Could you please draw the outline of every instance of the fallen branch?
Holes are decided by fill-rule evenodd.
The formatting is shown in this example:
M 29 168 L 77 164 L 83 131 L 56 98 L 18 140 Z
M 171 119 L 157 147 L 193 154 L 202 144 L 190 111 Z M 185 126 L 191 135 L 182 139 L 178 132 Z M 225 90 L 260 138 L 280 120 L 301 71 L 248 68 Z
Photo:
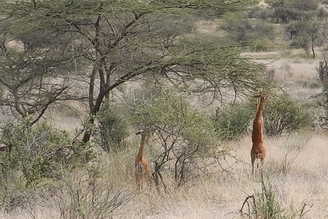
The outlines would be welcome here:
M 307 205 L 308 204 L 304 203 L 300 214 L 300 219 L 307 213 L 312 209 L 313 205 L 313 204 L 310 206 L 309 207 L 306 211 L 305 209 Z
M 250 218 L 252 218 L 251 215 L 251 208 L 248 202 L 248 201 L 250 198 L 253 202 L 254 207 L 255 219 L 258 219 L 258 216 L 256 208 L 256 204 L 254 195 L 250 195 L 252 196 L 248 196 L 243 203 L 243 204 L 240 210 L 239 209 L 239 213 L 242 215 L 245 215 Z M 243 210 L 244 207 L 247 202 L 248 209 L 248 213 L 244 213 Z

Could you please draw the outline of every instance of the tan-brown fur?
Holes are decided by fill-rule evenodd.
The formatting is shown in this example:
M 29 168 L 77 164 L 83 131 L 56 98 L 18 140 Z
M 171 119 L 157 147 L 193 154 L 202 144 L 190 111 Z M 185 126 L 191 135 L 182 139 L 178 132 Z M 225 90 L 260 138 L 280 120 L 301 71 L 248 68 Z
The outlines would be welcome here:
M 251 155 L 252 173 L 254 176 L 254 164 L 257 159 L 260 160 L 261 170 L 261 172 L 264 164 L 264 160 L 266 155 L 266 151 L 263 144 L 263 119 L 262 114 L 264 102 L 271 97 L 268 95 L 261 94 L 255 97 L 260 98 L 260 103 L 257 109 L 256 117 L 255 118 L 253 123 L 252 140 L 253 143 L 251 151 Z
M 141 189 L 145 183 L 150 184 L 151 180 L 152 177 L 151 172 L 145 157 L 143 154 L 145 142 L 146 141 L 147 133 L 147 132 L 143 130 L 136 133 L 136 135 L 141 134 L 141 138 L 140 147 L 135 159 L 135 177 L 138 188 Z

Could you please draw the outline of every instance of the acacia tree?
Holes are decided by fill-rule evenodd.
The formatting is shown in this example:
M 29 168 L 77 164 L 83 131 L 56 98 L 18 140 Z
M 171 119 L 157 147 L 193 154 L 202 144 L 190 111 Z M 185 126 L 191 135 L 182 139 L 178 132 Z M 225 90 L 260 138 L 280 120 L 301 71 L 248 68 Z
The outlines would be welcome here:
M 287 0 L 283 1 L 279 0 L 265 0 L 267 1 L 265 2 L 269 4 L 269 7 L 272 12 L 271 16 L 274 21 L 278 23 L 288 23 L 291 21 L 305 21 L 315 15 L 315 12 L 319 5 L 319 2 L 315 0 Z
M 0 64 L 0 92 L 1 90 L 0 104 L 3 110 L 10 110 L 12 115 L 30 121 L 31 126 L 37 122 L 44 114 L 47 109 L 52 105 L 60 101 L 79 99 L 79 96 L 71 88 L 72 82 L 68 83 L 69 74 L 74 68 L 71 51 L 67 50 L 67 45 L 68 41 L 65 34 L 57 30 L 52 23 L 47 23 L 45 19 L 35 20 L 34 15 L 28 16 L 27 14 L 30 9 L 33 9 L 32 5 L 17 2 L 17 4 L 4 4 L 1 10 L 1 17 L 0 26 L 1 32 L 0 37 L 1 41 Z M 26 11 L 22 11 L 25 7 Z
M 147 162 L 155 163 L 155 171 L 154 175 L 157 189 L 160 183 L 158 177 L 162 177 L 160 172 L 165 169 L 174 180 L 180 186 L 195 178 L 203 172 L 205 168 L 199 161 L 209 150 L 215 150 L 216 154 L 220 153 L 223 156 L 228 154 L 227 150 L 218 145 L 218 139 L 216 136 L 212 120 L 205 114 L 194 109 L 186 97 L 179 94 L 176 90 L 170 89 L 160 89 L 150 86 L 144 86 L 144 88 L 136 92 L 134 98 L 127 101 L 131 117 L 129 121 L 139 124 L 142 128 L 144 126 L 152 130 L 149 140 L 152 140 L 151 144 L 147 144 L 148 151 L 152 151 L 153 159 Z
M 9 109 L 14 116 L 18 116 L 24 119 L 28 117 L 31 121 L 31 125 L 37 122 L 44 114 L 50 105 L 62 100 L 71 100 L 77 98 L 68 92 L 70 86 L 60 79 L 61 77 L 59 72 L 63 65 L 63 60 L 59 57 L 55 58 L 46 56 L 39 59 L 30 55 L 34 55 L 44 53 L 30 52 L 25 51 L 20 53 L 12 52 L 7 52 L 0 61 L 0 66 L 2 64 L 0 81 L 1 85 L 1 92 L 2 96 L 0 100 L 1 106 L 5 109 Z M 56 70 L 52 68 L 57 67 Z M 29 117 L 33 116 L 32 119 Z
M 311 19 L 313 20 L 301 21 L 296 21 L 292 23 L 291 23 L 286 27 L 286 31 L 290 32 L 290 33 L 294 32 L 295 37 L 293 39 L 293 44 L 294 44 L 302 48 L 308 53 L 312 52 L 312 57 L 315 58 L 315 47 L 318 43 L 318 42 L 323 35 L 323 32 L 324 28 L 322 24 L 318 23 L 318 21 Z M 291 37 L 292 39 L 292 34 Z
M 87 96 L 89 105 L 89 117 L 82 140 L 84 142 L 88 142 L 92 134 L 91 130 L 95 120 L 95 116 L 99 110 L 104 100 L 109 93 L 123 85 L 134 80 L 150 77 L 158 82 L 167 81 L 186 91 L 193 92 L 210 92 L 223 95 L 223 91 L 245 92 L 256 87 L 263 85 L 263 66 L 251 62 L 245 58 L 241 58 L 237 49 L 209 41 L 209 40 L 195 37 L 192 33 L 193 29 L 190 20 L 185 18 L 189 14 L 197 14 L 201 11 L 207 10 L 217 16 L 227 11 L 237 10 L 240 5 L 240 1 L 218 1 L 214 0 L 200 1 L 140 1 L 136 0 L 118 1 L 99 0 L 93 1 L 79 0 L 75 1 L 59 0 L 54 2 L 49 0 L 18 1 L 6 4 L 4 20 L 8 26 L 20 24 L 23 28 L 19 30 L 17 35 L 13 30 L 11 40 L 15 39 L 23 42 L 27 50 L 35 50 L 39 44 L 39 40 L 44 39 L 40 51 L 50 51 L 62 58 L 57 66 L 50 64 L 51 76 L 59 76 L 53 71 L 61 68 L 60 63 L 67 63 L 71 65 L 66 72 L 74 73 L 74 80 L 85 82 L 88 86 Z M 45 53 L 34 57 L 48 57 Z M 33 38 L 25 37 L 34 32 Z

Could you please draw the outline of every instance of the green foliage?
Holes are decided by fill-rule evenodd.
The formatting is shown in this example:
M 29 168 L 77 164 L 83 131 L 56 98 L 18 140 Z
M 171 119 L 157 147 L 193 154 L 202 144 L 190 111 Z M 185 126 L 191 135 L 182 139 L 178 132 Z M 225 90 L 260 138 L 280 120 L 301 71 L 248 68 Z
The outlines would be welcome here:
M 259 213 L 263 218 L 272 219 L 280 218 L 282 217 L 278 214 L 281 214 L 281 207 L 278 201 L 276 200 L 274 191 L 273 191 L 271 187 L 268 187 L 270 188 L 266 191 L 265 191 L 262 193 L 257 194 L 258 199 L 255 200 L 257 200 L 256 207 L 257 205 L 257 210 Z
M 87 143 L 90 139 L 96 116 L 100 109 L 105 97 L 115 89 L 119 88 L 133 79 L 146 78 L 149 74 L 161 79 L 165 79 L 175 85 L 185 85 L 184 89 L 188 89 L 198 92 L 206 90 L 219 93 L 221 88 L 229 87 L 240 92 L 249 89 L 263 83 L 262 73 L 263 67 L 245 58 L 240 58 L 238 49 L 228 48 L 217 41 L 211 42 L 205 39 L 194 37 L 195 20 L 202 9 L 220 16 L 228 11 L 237 11 L 250 3 L 241 1 L 231 1 L 227 2 L 214 0 L 198 1 L 191 0 L 175 1 L 140 1 L 136 0 L 116 1 L 107 1 L 101 0 L 93 1 L 79 0 L 73 1 L 61 0 L 55 1 L 45 0 L 43 1 L 21 1 L 9 3 L 0 8 L 0 14 L 7 19 L 0 20 L 0 29 L 7 29 L 6 36 L 0 35 L 1 39 L 6 40 L 1 45 L 6 45 L 14 39 L 19 44 L 25 45 L 18 51 L 22 56 L 21 65 L 10 64 L 8 70 L 5 61 L 0 69 L 4 70 L 3 78 L 16 76 L 22 73 L 26 74 L 26 80 L 9 80 L 18 82 L 15 86 L 8 86 L 8 80 L 3 82 L 9 97 L 6 104 L 14 109 L 16 113 L 23 117 L 27 114 L 35 113 L 37 120 L 55 102 L 74 98 L 78 100 L 85 100 L 84 94 L 88 94 L 89 114 L 88 123 L 82 141 Z M 83 89 L 87 86 L 73 86 L 73 82 L 79 84 L 88 84 L 89 92 L 79 92 L 76 88 Z M 1 53 L 2 57 L 6 62 L 13 49 L 8 46 L 7 53 Z M 204 81 L 203 86 L 199 86 L 199 80 Z M 44 75 L 35 75 L 42 72 Z
M 305 204 L 300 214 L 296 212 L 292 205 L 288 208 L 282 206 L 281 202 L 279 200 L 276 196 L 276 192 L 270 182 L 267 184 L 264 182 L 263 173 L 261 173 L 261 192 L 256 191 L 254 195 L 248 196 L 244 202 L 239 214 L 247 216 L 247 218 L 254 218 L 277 219 L 286 219 L 301 218 L 308 212 L 304 212 Z M 248 213 L 243 213 L 244 207 L 248 208 Z
M 268 39 L 264 38 L 262 39 L 252 40 L 247 43 L 250 47 L 251 50 L 255 52 L 260 52 L 267 51 L 273 48 L 273 42 Z
M 213 124 L 209 118 L 193 109 L 187 99 L 173 90 L 167 89 L 169 90 L 156 91 L 154 90 L 148 93 L 149 96 L 144 96 L 144 98 L 138 98 L 139 102 L 135 107 L 135 111 L 133 114 L 133 121 L 143 126 L 151 125 L 156 127 L 159 129 L 171 129 L 170 133 L 174 135 L 174 130 L 186 140 L 196 143 L 206 145 L 211 143 L 211 136 L 213 133 Z
M 260 218 L 271 219 L 286 219 L 297 218 L 297 215 L 292 210 L 286 209 L 285 209 L 277 199 L 276 194 L 271 184 L 269 184 L 268 188 L 264 183 L 263 178 L 262 181 L 262 192 L 259 192 L 254 195 L 255 197 L 254 209 L 256 213 L 256 215 L 260 217 Z
M 276 96 L 266 101 L 263 112 L 264 122 L 264 126 L 265 132 L 269 135 L 279 135 L 283 133 L 291 133 L 291 132 L 310 127 L 313 121 L 310 115 L 297 103 L 287 96 Z
M 228 15 L 224 16 L 224 22 L 221 28 L 229 33 L 230 36 L 236 41 L 240 43 L 245 42 L 246 40 L 246 36 L 248 32 L 249 29 L 251 29 L 251 26 L 249 21 L 245 19 L 240 15 L 234 14 L 226 14 Z
M 222 29 L 227 31 L 231 37 L 241 45 L 244 46 L 249 46 L 256 51 L 263 51 L 267 50 L 270 46 L 271 42 L 275 39 L 276 35 L 275 33 L 275 29 L 272 24 L 265 22 L 260 22 L 255 20 L 245 19 L 242 15 L 228 14 L 224 18 L 224 23 L 221 27 Z
M 296 21 L 292 22 L 288 25 L 285 28 L 285 32 L 289 34 L 290 34 L 290 39 L 292 39 L 292 43 L 291 45 L 295 47 L 304 49 L 307 53 L 308 54 L 310 53 L 310 49 L 312 49 L 313 57 L 314 59 L 315 55 L 314 46 L 316 46 L 320 44 L 322 40 L 323 36 L 323 25 L 318 22 L 319 21 L 309 19 L 305 21 Z
M 328 128 L 328 63 L 325 57 L 319 62 L 319 66 L 317 69 L 319 80 L 322 86 L 322 90 L 323 98 L 318 102 L 321 107 L 325 110 L 325 113 L 320 119 L 321 126 L 324 128 Z
M 213 124 L 210 118 L 194 109 L 190 104 L 187 98 L 172 89 L 165 90 L 144 88 L 146 89 L 140 92 L 138 97 L 134 99 L 130 106 L 132 118 L 129 120 L 141 127 L 153 127 L 153 132 L 151 138 L 153 142 L 151 150 L 154 156 L 149 160 L 155 160 L 159 169 L 165 166 L 179 186 L 184 184 L 195 177 L 200 175 L 201 164 L 197 162 L 197 158 L 204 156 L 207 151 L 217 146 L 217 140 Z
M 250 122 L 254 116 L 253 114 L 254 114 L 252 110 L 244 104 L 236 104 L 232 105 L 229 105 L 223 108 L 220 108 L 216 113 L 214 120 L 215 125 L 215 130 L 218 134 L 221 139 L 226 140 L 238 139 L 240 137 L 247 131 Z
M 45 124 L 41 124 L 34 128 L 32 128 L 28 122 L 20 123 L 16 123 L 9 120 L 2 124 L 1 129 L 2 129 L 1 142 L 8 146 L 7 150 L 0 154 L 0 175 L 1 179 L 0 186 L 0 203 L 1 207 L 5 207 L 6 204 L 20 199 L 20 191 L 26 190 L 26 187 L 30 187 L 41 181 L 42 178 L 47 177 L 55 177 L 60 172 L 54 170 L 58 167 L 53 160 L 58 154 L 56 154 L 58 148 L 67 145 L 70 141 L 70 137 L 66 134 L 58 131 Z
M 303 49 L 306 53 L 308 55 L 310 55 L 311 41 L 310 37 L 305 33 L 303 33 L 305 32 L 297 34 L 293 39 L 293 43 L 292 41 L 291 46 L 295 48 L 299 48 Z
M 323 19 L 327 19 L 328 15 L 328 13 L 325 7 L 325 6 L 322 5 L 318 7 L 317 12 L 317 16 L 320 21 L 325 20 Z
M 318 8 L 319 4 L 319 1 L 317 0 L 290 0 L 288 6 L 295 8 L 299 10 L 306 11 L 314 11 Z
M 319 4 L 317 0 L 289 0 L 285 1 L 277 0 L 268 0 L 266 1 L 270 6 L 270 10 L 272 11 L 271 15 L 273 20 L 278 23 L 287 23 L 294 20 L 303 20 L 303 21 L 308 19 L 311 17 L 315 16 L 315 11 L 318 7 Z
M 327 80 L 323 82 L 322 81 L 323 88 L 322 86 L 323 94 L 323 98 L 319 103 L 319 104 L 325 111 L 324 117 L 323 115 L 321 118 L 321 126 L 326 129 L 328 128 L 328 82 Z
M 328 63 L 325 57 L 325 55 L 322 60 L 319 63 L 319 67 L 316 68 L 317 72 L 318 72 L 318 76 L 319 80 L 323 86 L 324 93 L 326 94 L 327 92 L 326 85 L 327 87 L 326 83 L 328 82 Z
M 42 116 L 48 108 L 51 105 L 60 101 L 76 99 L 79 97 L 74 91 L 70 90 L 70 86 L 65 83 L 59 83 L 72 68 L 70 61 L 71 57 L 64 57 L 64 54 L 60 55 L 57 53 L 58 48 L 51 49 L 49 44 L 46 50 L 38 49 L 40 48 L 21 50 L 23 49 L 5 48 L 6 52 L 0 53 L 0 84 L 2 92 L 7 93 L 1 97 L 0 102 L 1 105 L 10 106 L 14 116 L 29 119 L 34 116 L 32 123 L 36 123 Z M 32 43 L 25 43 L 32 47 Z M 4 44 L 8 44 L 8 42 L 4 42 Z
M 113 107 L 109 108 L 105 107 L 103 107 L 100 111 L 97 116 L 99 133 L 100 137 L 100 146 L 107 152 L 108 152 L 112 149 L 119 149 L 125 147 L 124 139 L 126 138 L 128 134 L 127 129 L 127 125 L 125 121 L 121 117 L 118 112 L 118 110 Z
M 78 166 L 86 161 L 86 158 L 81 151 L 86 148 L 80 146 L 74 151 L 74 146 L 70 145 L 72 141 L 68 133 L 59 131 L 45 123 L 38 124 L 32 127 L 29 122 L 19 123 L 10 120 L 1 125 L 2 131 L 1 142 L 2 142 L 9 147 L 6 152 L 0 153 L 1 167 L 1 176 L 3 185 L 12 181 L 16 176 L 20 175 L 21 179 L 20 182 L 28 186 L 38 183 L 43 178 L 55 178 L 59 176 L 62 171 L 69 171 L 73 168 Z
M 247 17 L 251 19 L 255 18 L 256 19 L 266 20 L 268 19 L 270 15 L 270 11 L 264 8 L 259 6 L 254 6 L 256 7 L 250 8 L 252 9 L 248 12 Z

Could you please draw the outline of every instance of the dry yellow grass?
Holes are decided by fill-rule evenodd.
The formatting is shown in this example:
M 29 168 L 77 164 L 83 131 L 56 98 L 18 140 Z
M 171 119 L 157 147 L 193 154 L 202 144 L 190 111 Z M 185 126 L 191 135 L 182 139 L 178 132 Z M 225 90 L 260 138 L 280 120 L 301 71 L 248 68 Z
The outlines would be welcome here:
M 238 211 L 241 207 L 243 202 L 247 196 L 261 191 L 261 184 L 259 179 L 253 179 L 250 175 L 250 156 L 251 140 L 249 136 L 245 138 L 230 145 L 236 149 L 236 155 L 241 161 L 232 168 L 230 176 L 224 174 L 219 171 L 214 175 L 209 178 L 203 178 L 196 182 L 195 185 L 187 189 L 176 190 L 172 189 L 170 194 L 159 196 L 153 192 L 149 192 L 138 196 L 123 209 L 128 213 L 117 218 L 231 218 L 238 218 Z M 276 194 L 276 197 L 282 207 L 288 209 L 293 206 L 295 212 L 301 213 L 302 208 L 305 202 L 308 208 L 312 207 L 304 218 L 328 218 L 328 200 L 327 196 L 328 192 L 328 178 L 327 174 L 328 162 L 325 158 L 327 154 L 325 150 L 328 142 L 328 137 L 317 135 L 301 135 L 297 134 L 291 136 L 272 139 L 266 139 L 265 143 L 268 153 L 265 166 L 267 178 L 264 180 L 271 183 Z M 285 173 L 283 170 L 286 163 L 290 163 Z M 288 153 L 287 160 L 284 159 Z
M 240 160 L 230 170 L 230 174 L 223 173 L 218 168 L 212 171 L 212 175 L 200 178 L 192 184 L 178 189 L 174 187 L 174 183 L 166 179 L 169 193 L 158 195 L 155 189 L 145 190 L 141 193 L 137 192 L 132 178 L 133 166 L 128 160 L 134 156 L 133 151 L 115 155 L 106 155 L 102 156 L 101 169 L 105 176 L 101 184 L 102 188 L 115 184 L 115 188 L 123 187 L 131 192 L 130 200 L 114 211 L 113 218 L 177 218 L 181 219 L 200 218 L 241 218 L 238 213 L 246 197 L 261 191 L 261 182 L 257 176 L 254 180 L 251 176 L 250 154 L 251 144 L 250 135 L 238 141 L 226 143 L 234 149 L 236 158 Z M 328 167 L 327 148 L 328 137 L 323 135 L 307 133 L 303 133 L 275 138 L 265 138 L 265 144 L 267 151 L 267 156 L 265 162 L 265 182 L 271 184 L 277 200 L 282 207 L 287 210 L 292 209 L 299 214 L 305 203 L 308 211 L 303 218 L 310 218 L 323 219 L 328 217 L 328 176 L 327 171 Z M 34 211 L 35 218 L 60 218 L 59 206 L 53 203 L 51 208 L 37 207 Z M 0 218 L 31 218 L 28 213 L 23 211 L 10 215 L 0 215 Z M 66 193 L 65 198 L 69 201 L 72 197 Z M 82 180 L 79 175 L 71 178 L 78 180 Z

